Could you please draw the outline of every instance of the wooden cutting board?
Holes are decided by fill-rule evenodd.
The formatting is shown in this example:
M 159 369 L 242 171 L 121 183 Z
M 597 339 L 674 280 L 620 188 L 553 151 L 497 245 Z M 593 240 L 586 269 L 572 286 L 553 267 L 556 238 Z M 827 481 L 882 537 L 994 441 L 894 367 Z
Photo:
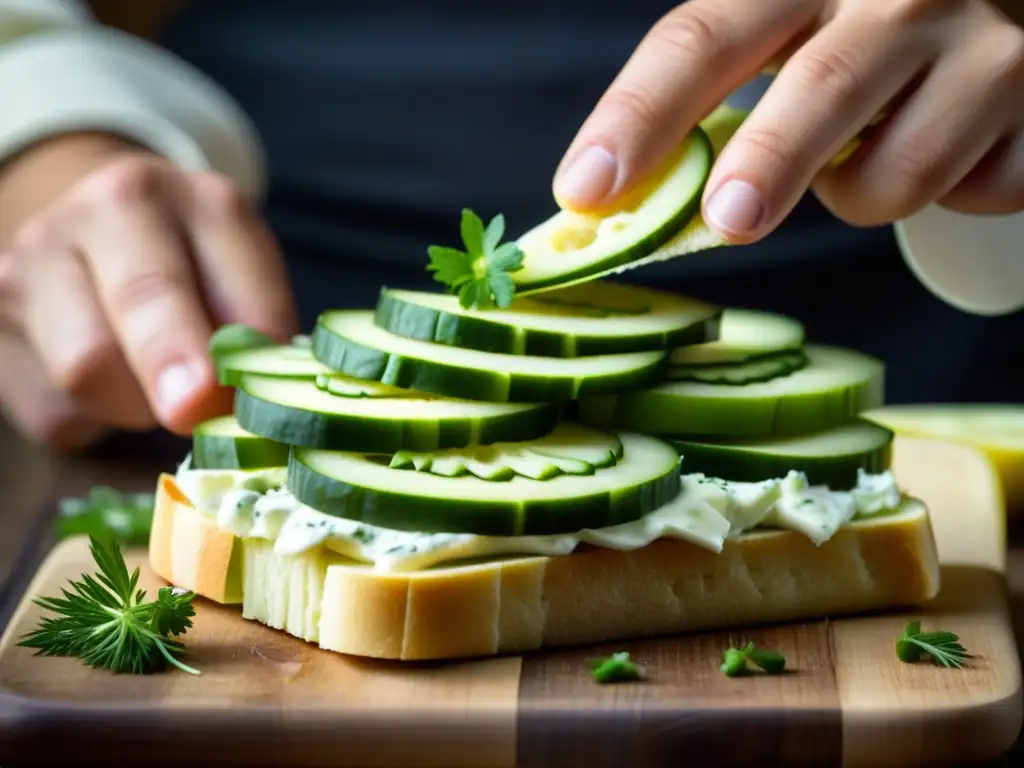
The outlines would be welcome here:
M 943 565 L 941 597 L 921 613 L 852 618 L 628 643 L 463 663 L 408 666 L 351 659 L 320 651 L 286 635 L 240 619 L 236 611 L 202 602 L 188 639 L 190 661 L 204 672 L 199 678 L 175 672 L 138 678 L 91 670 L 73 660 L 36 657 L 14 644 L 40 617 L 27 596 L 56 593 L 62 582 L 92 568 L 84 540 L 67 541 L 53 552 L 36 577 L 0 645 L 0 759 L 76 756 L 103 761 L 138 759 L 196 764 L 391 766 L 677 765 L 688 755 L 714 756 L 717 764 L 899 765 L 960 764 L 998 757 L 1014 743 L 1022 724 L 1021 671 L 1010 618 L 1005 579 L 1005 518 L 990 466 L 970 448 L 906 437 L 896 444 L 895 470 L 904 485 L 931 505 Z M 909 620 L 920 617 L 931 626 L 956 631 L 976 658 L 962 671 L 897 661 L 893 643 Z M 722 650 L 749 640 L 783 651 L 794 671 L 785 675 L 728 679 L 717 670 Z M 591 681 L 586 659 L 624 648 L 645 667 L 645 683 L 600 686 Z M 162 584 L 144 568 L 144 586 L 153 589 Z M 144 552 L 134 552 L 131 560 L 144 564 Z

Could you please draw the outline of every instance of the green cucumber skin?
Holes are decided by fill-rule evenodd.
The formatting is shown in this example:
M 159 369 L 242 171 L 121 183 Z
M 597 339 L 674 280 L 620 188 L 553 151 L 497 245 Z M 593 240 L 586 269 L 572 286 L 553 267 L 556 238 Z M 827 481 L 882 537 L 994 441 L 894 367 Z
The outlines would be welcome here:
M 514 442 L 536 439 L 550 432 L 559 422 L 561 411 L 557 404 L 540 405 L 536 410 L 489 418 L 486 422 L 476 422 L 471 419 L 447 420 L 443 422 L 412 422 L 327 415 L 264 401 L 238 388 L 235 394 L 235 416 L 241 426 L 248 431 L 287 445 L 341 451 L 390 454 L 404 450 L 422 452 L 451 448 L 459 448 L 474 443 Z
M 286 466 L 288 461 L 289 446 L 262 436 L 256 438 L 220 436 L 206 436 L 194 435 L 192 458 L 192 466 L 197 469 L 233 469 L 244 470 Z
M 597 263 L 590 264 L 568 273 L 533 282 L 520 281 L 515 273 L 511 274 L 517 291 L 523 295 L 561 287 L 566 283 L 619 266 L 623 266 L 642 258 L 654 252 L 682 230 L 699 210 L 708 175 L 705 180 L 696 191 L 687 205 L 661 227 L 638 242 L 632 247 L 621 252 L 616 256 Z M 703 144 L 708 155 L 709 168 L 713 165 L 715 158 L 714 149 L 708 136 L 700 126 L 693 128 L 694 138 Z
M 613 338 L 594 336 L 571 336 L 539 330 L 517 328 L 489 321 L 486 317 L 462 316 L 397 300 L 383 288 L 374 316 L 374 324 L 398 336 L 461 348 L 505 354 L 562 358 L 661 350 L 716 340 L 719 332 L 721 310 L 702 322 L 669 333 L 653 333 L 640 336 Z
M 303 464 L 300 452 L 292 451 L 288 467 L 288 487 L 299 501 L 323 513 L 387 528 L 428 533 L 467 533 L 492 536 L 545 535 L 569 533 L 583 529 L 609 526 L 638 519 L 671 501 L 681 492 L 678 471 L 674 466 L 668 473 L 649 482 L 615 492 L 563 500 L 499 505 L 455 499 L 424 499 L 417 496 L 394 494 L 356 486 L 318 474 Z
M 801 350 L 787 350 L 759 356 L 741 363 L 729 364 L 670 365 L 666 375 L 669 381 L 690 381 L 728 386 L 743 386 L 749 384 L 760 383 L 789 375 L 807 366 L 808 360 Z
M 596 395 L 642 389 L 660 382 L 667 364 L 667 354 L 655 365 L 641 371 L 628 371 L 616 376 L 605 376 L 589 380 L 552 379 L 528 375 L 509 376 L 495 371 L 466 369 L 438 362 L 407 358 L 368 347 L 340 336 L 328 329 L 320 318 L 312 338 L 314 356 L 326 366 L 353 377 L 454 398 L 488 402 L 561 403 L 583 395 Z
M 791 471 L 803 472 L 811 485 L 826 485 L 833 490 L 849 490 L 857 484 L 859 468 L 871 474 L 878 474 L 890 468 L 892 456 L 892 442 L 866 454 L 838 457 L 807 457 L 777 456 L 750 451 L 739 452 L 730 446 L 685 439 L 664 437 L 679 451 L 682 458 L 681 469 L 682 474 L 698 473 L 735 482 L 758 482 L 773 478 L 781 478 Z

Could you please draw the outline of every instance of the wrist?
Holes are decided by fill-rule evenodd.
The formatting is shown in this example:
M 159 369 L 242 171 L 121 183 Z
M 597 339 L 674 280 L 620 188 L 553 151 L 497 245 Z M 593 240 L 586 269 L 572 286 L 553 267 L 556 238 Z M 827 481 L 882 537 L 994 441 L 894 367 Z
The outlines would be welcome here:
M 6 248 L 14 234 L 22 224 L 66 192 L 77 182 L 91 172 L 121 156 L 146 151 L 128 140 L 113 134 L 97 133 L 74 133 L 52 137 L 30 146 L 0 165 L 0 249 Z

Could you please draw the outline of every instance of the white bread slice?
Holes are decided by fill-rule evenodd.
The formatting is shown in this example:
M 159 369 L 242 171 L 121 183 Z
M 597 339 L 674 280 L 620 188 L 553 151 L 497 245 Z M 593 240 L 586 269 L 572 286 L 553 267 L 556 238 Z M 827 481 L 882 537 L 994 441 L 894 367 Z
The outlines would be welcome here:
M 270 541 L 245 540 L 243 616 L 287 631 L 327 649 L 353 655 L 402 660 L 446 659 L 528 651 L 550 646 L 580 644 L 801 619 L 920 604 L 937 595 L 939 570 L 935 541 L 925 505 L 917 501 L 900 514 L 852 523 L 819 548 L 798 532 L 761 530 L 730 541 L 717 554 L 683 541 L 664 539 L 630 552 L 584 547 L 571 556 L 511 558 L 411 573 L 387 574 L 323 550 L 292 557 L 277 556 Z M 152 568 L 166 580 L 222 603 L 232 583 L 228 575 L 239 541 L 228 547 L 222 541 L 229 535 L 201 518 L 166 475 L 158 488 L 158 524 L 154 524 L 150 553 Z

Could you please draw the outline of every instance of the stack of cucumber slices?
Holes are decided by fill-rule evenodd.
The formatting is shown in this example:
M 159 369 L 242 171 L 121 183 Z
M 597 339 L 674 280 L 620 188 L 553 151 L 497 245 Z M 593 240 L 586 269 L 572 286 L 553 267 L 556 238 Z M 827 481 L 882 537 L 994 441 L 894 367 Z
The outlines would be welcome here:
M 678 537 L 708 540 L 719 550 L 726 536 L 769 525 L 805 531 L 819 544 L 856 515 L 894 511 L 901 499 L 888 471 L 893 434 L 886 428 L 857 418 L 861 412 L 883 404 L 883 365 L 854 351 L 808 343 L 798 320 L 758 311 L 716 307 L 694 298 L 598 279 L 612 271 L 652 259 L 667 242 L 680 249 L 678 233 L 699 229 L 698 206 L 716 142 L 698 130 L 684 146 L 660 185 L 628 211 L 588 220 L 561 214 L 520 238 L 522 263 L 508 275 L 488 276 L 495 262 L 516 263 L 516 252 L 501 249 L 491 227 L 463 233 L 468 253 L 451 251 L 436 267 L 450 276 L 464 257 L 467 276 L 450 280 L 456 295 L 383 289 L 374 309 L 326 311 L 311 335 L 282 346 L 248 329 L 222 328 L 211 345 L 220 381 L 236 389 L 235 413 L 197 426 L 189 470 L 274 471 L 300 506 L 321 517 L 305 522 L 357 537 L 393 535 L 500 537 L 504 553 L 554 552 L 543 537 L 573 536 L 615 547 L 613 531 L 642 546 L 667 528 L 628 538 L 626 528 L 674 510 L 670 527 Z M 489 279 L 517 297 L 485 309 L 468 308 L 464 299 Z M 688 514 L 711 524 L 713 535 L 681 521 Z

